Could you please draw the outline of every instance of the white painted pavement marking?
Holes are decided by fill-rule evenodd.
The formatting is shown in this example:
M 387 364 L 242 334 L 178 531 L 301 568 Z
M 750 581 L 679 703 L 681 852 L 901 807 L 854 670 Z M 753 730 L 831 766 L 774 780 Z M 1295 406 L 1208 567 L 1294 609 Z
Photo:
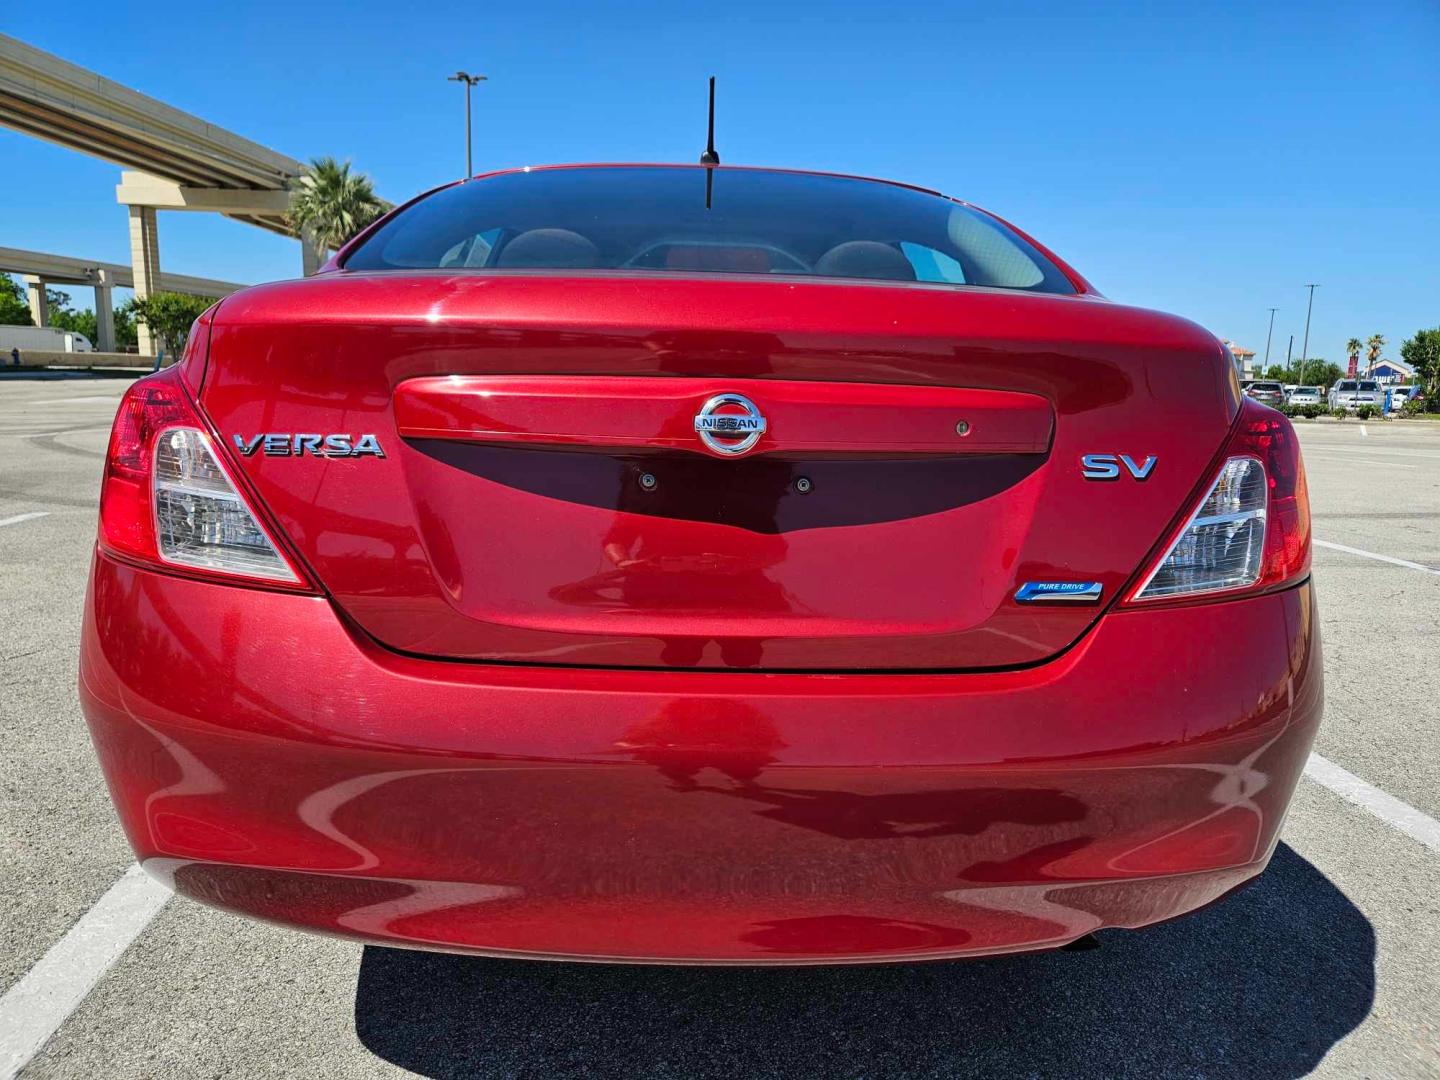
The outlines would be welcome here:
M 1440 569 L 1411 561 L 1375 553 L 1345 545 L 1312 538 L 1312 543 L 1316 546 L 1407 568 L 1435 575 L 1440 575 Z
M 51 399 L 41 399 L 15 402 L 19 405 L 42 405 L 92 403 L 100 402 L 118 404 L 122 394 L 113 395 L 98 395 L 80 396 Z
M 146 875 L 138 865 L 131 867 L 27 973 L 0 998 L 0 1080 L 12 1080 L 77 1007 L 116 960 L 152 920 L 171 895 L 169 890 Z
M 29 512 L 0 519 L 0 527 L 8 526 L 18 524 L 43 517 L 48 516 L 49 512 Z
M 1440 822 L 1372 785 L 1318 754 L 1311 753 L 1304 770 L 1304 775 L 1356 805 L 1366 810 L 1392 827 L 1416 840 L 1433 852 L 1440 853 Z
M 1362 424 L 1359 429 L 1362 437 L 1370 437 L 1365 425 Z
M 1312 449 L 1305 452 L 1306 459 L 1314 458 L 1325 461 L 1343 462 L 1366 465 L 1379 464 L 1389 468 L 1414 469 L 1420 467 L 1416 465 L 1397 462 L 1391 460 L 1339 451 L 1319 451 Z

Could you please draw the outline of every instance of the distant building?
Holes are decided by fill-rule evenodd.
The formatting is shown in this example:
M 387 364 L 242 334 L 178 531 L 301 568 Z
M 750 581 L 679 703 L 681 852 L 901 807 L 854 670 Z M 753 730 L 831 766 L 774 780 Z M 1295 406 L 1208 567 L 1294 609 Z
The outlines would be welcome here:
M 1388 359 L 1381 359 L 1367 368 L 1365 377 L 1374 379 L 1383 385 L 1392 385 L 1412 382 L 1415 377 L 1414 369 L 1402 362 Z
M 1254 364 L 1255 353 L 1227 339 L 1221 342 L 1231 354 L 1234 361 L 1238 377 L 1242 380 L 1254 379 L 1258 377 Z

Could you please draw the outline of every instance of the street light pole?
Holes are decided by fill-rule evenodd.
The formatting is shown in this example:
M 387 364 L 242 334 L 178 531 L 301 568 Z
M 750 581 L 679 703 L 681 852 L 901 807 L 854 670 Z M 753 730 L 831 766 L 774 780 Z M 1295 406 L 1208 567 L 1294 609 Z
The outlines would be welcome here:
M 1309 300 L 1307 306 L 1307 314 L 1305 326 L 1304 336 L 1302 344 L 1302 370 L 1308 360 L 1308 336 L 1310 327 L 1311 311 L 1313 308 L 1313 293 L 1318 284 L 1311 283 L 1305 286 L 1309 291 Z
M 1273 333 L 1273 327 L 1275 315 L 1277 308 L 1273 307 L 1268 309 L 1270 314 L 1269 325 L 1267 332 L 1267 339 L 1264 363 L 1265 368 L 1268 369 L 1271 346 L 1271 340 Z
M 447 81 L 461 82 L 465 84 L 466 120 L 466 169 L 465 176 L 468 180 L 473 175 L 472 140 L 471 101 L 471 90 L 479 82 L 487 81 L 487 77 L 479 74 L 470 74 L 463 71 L 457 71 L 454 75 L 447 77 Z

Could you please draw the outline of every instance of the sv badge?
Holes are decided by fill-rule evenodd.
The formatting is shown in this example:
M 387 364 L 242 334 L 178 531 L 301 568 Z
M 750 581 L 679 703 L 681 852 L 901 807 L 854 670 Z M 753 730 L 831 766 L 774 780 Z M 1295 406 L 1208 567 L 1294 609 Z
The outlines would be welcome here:
M 1122 466 L 1134 480 L 1143 482 L 1151 475 L 1158 459 L 1152 455 L 1148 456 L 1139 465 L 1130 455 L 1088 454 L 1081 457 L 1082 474 L 1085 479 L 1110 481 L 1120 479 Z

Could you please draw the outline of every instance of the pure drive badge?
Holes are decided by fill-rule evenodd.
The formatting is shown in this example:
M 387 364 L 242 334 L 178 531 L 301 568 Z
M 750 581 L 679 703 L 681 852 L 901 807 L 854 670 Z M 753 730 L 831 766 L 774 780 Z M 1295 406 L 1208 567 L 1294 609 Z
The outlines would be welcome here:
M 297 456 L 340 457 L 385 456 L 376 436 L 372 433 L 353 436 L 349 434 L 265 433 L 247 437 L 237 434 L 233 436 L 234 445 L 242 456 Z

